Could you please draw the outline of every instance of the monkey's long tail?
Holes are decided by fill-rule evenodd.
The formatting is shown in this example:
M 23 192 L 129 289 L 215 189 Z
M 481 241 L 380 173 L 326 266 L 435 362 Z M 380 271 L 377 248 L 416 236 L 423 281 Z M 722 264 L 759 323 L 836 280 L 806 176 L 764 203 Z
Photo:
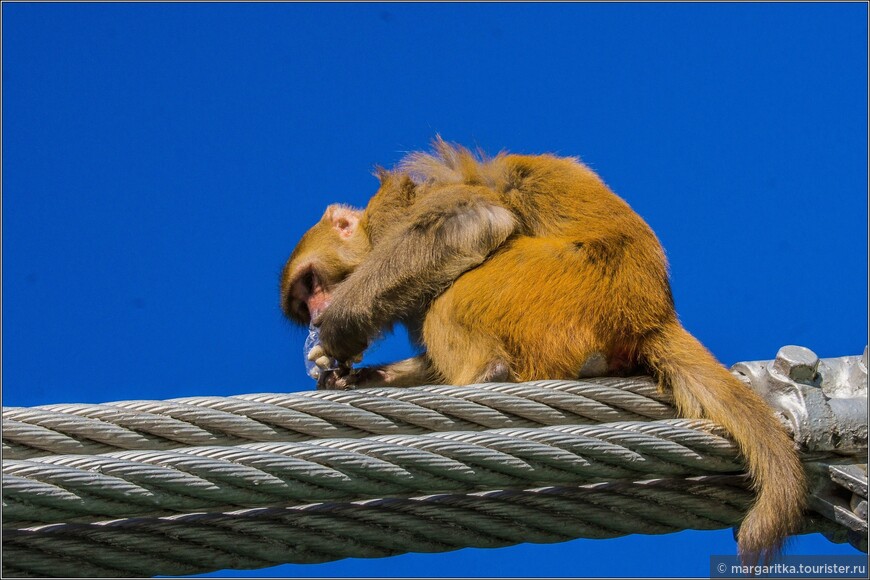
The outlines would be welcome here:
M 797 530 L 806 500 L 806 483 L 803 469 L 792 441 L 763 398 L 725 369 L 705 347 L 676 321 L 645 341 L 640 353 L 665 388 L 671 387 L 680 416 L 691 418 L 707 418 L 723 426 L 732 436 L 746 460 L 756 493 L 756 501 L 742 522 L 738 534 L 738 550 L 744 563 L 766 561 L 780 550 L 787 535 Z

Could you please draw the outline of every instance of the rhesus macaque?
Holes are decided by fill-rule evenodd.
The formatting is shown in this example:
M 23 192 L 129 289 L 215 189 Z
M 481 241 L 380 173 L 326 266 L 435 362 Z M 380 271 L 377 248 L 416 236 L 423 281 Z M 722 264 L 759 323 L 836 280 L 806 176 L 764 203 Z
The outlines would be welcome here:
M 324 367 L 330 357 L 347 364 L 320 377 L 320 388 L 346 388 L 376 385 L 406 386 L 439 383 L 462 385 L 476 382 L 569 379 L 598 374 L 624 374 L 635 370 L 650 372 L 673 397 L 682 417 L 710 419 L 727 429 L 743 452 L 757 492 L 757 500 L 740 527 L 737 544 L 746 562 L 774 555 L 787 535 L 797 529 L 805 503 L 806 481 L 793 442 L 763 399 L 718 363 L 705 347 L 682 327 L 675 313 L 663 250 L 649 226 L 592 171 L 575 159 L 544 155 L 501 154 L 486 160 L 438 138 L 431 153 L 411 153 L 392 171 L 378 169 L 380 187 L 364 211 L 333 204 L 297 245 L 284 269 L 281 281 L 281 306 L 291 320 L 307 326 L 312 319 L 319 328 L 322 348 L 314 355 Z M 397 322 L 405 324 L 412 339 L 425 350 L 420 356 L 389 365 L 350 370 L 350 363 L 381 330 Z

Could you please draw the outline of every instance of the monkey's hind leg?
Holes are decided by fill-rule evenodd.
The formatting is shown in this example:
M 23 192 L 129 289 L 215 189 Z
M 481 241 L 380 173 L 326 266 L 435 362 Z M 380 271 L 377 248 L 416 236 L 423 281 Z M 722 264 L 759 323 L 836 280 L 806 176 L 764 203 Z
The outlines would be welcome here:
M 426 315 L 422 331 L 422 338 L 433 368 L 445 384 L 460 385 L 489 382 L 511 382 L 516 381 L 506 354 L 497 341 L 485 333 L 475 324 L 467 324 L 454 305 L 455 292 L 452 287 L 435 300 Z

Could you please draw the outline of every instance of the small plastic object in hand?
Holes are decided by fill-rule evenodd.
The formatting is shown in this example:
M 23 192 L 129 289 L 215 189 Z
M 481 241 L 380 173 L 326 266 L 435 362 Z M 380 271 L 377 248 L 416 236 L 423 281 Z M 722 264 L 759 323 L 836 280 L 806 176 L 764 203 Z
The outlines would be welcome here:
M 328 369 L 322 369 L 313 361 L 308 359 L 311 352 L 315 347 L 320 345 L 319 328 L 310 323 L 309 328 L 309 333 L 304 344 L 303 352 L 307 374 L 312 378 L 317 380 L 324 370 L 334 370 L 338 368 L 338 362 L 331 358 Z

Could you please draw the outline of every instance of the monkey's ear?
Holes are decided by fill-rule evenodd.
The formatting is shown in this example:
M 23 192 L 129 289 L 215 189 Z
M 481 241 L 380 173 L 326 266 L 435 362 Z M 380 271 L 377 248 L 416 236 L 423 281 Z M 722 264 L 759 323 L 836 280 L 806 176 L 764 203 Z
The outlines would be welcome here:
M 326 216 L 335 230 L 341 238 L 349 238 L 357 231 L 362 214 L 362 210 L 357 210 L 347 206 L 337 204 L 332 205 L 327 208 Z

